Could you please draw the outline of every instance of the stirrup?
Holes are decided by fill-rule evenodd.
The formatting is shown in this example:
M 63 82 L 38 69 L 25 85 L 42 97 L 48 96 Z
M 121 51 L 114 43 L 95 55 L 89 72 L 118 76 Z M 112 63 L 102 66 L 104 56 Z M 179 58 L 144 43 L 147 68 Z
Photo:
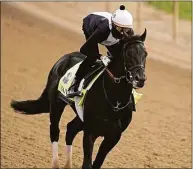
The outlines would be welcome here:
M 63 100 L 65 102 L 70 105 L 73 105 L 74 102 L 68 98 L 63 95 L 64 94 L 59 93 L 59 98 Z
M 72 84 L 69 88 L 68 91 L 74 91 L 74 88 L 78 87 L 76 88 L 78 88 L 79 83 L 77 84 L 76 83 Z
M 83 96 L 83 93 L 81 91 L 83 87 L 83 84 L 85 80 L 84 78 L 78 83 L 76 84 L 78 85 L 75 85 L 77 81 L 68 89 L 69 93 L 67 95 L 68 98 L 72 98 L 76 96 L 80 96 L 79 97 Z M 79 89 L 76 89 L 77 88 Z
M 79 97 L 83 96 L 83 93 L 81 91 L 77 91 L 72 93 L 67 94 L 67 96 L 65 97 L 72 98 L 76 96 L 81 96 Z

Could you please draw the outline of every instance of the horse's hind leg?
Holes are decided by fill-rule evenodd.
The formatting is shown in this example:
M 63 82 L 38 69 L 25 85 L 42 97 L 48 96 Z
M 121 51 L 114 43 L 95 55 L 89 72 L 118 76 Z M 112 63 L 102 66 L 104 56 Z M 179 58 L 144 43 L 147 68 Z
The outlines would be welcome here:
M 57 99 L 58 98 L 53 98 L 50 104 L 50 139 L 52 143 L 52 168 L 59 168 L 58 151 L 58 145 L 60 129 L 59 128 L 59 122 L 65 106 L 66 106 L 66 103 L 61 100 Z
M 72 168 L 72 144 L 75 137 L 79 132 L 83 130 L 83 123 L 77 115 L 72 121 L 67 124 L 66 139 L 65 137 L 66 143 L 66 152 L 67 160 L 64 168 Z

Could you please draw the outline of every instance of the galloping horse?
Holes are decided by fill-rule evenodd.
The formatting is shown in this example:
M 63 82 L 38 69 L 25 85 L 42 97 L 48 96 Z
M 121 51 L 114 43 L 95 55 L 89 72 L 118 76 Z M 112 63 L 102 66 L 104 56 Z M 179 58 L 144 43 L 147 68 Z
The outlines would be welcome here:
M 132 98 L 132 89 L 141 88 L 144 86 L 146 78 L 145 73 L 145 66 L 147 53 L 144 46 L 144 42 L 146 38 L 146 28 L 142 35 L 135 35 L 131 37 L 126 37 L 113 47 L 113 49 L 109 48 L 109 50 L 113 58 L 111 63 L 108 66 L 108 71 L 105 71 L 96 81 L 87 94 L 84 103 L 84 123 L 79 117 L 74 104 L 70 105 L 76 114 L 76 116 L 72 121 L 67 124 L 66 139 L 67 150 L 68 154 L 66 167 L 70 168 L 71 166 L 72 144 L 74 139 L 78 132 L 84 131 L 83 140 L 84 156 L 82 168 L 86 169 L 100 169 L 107 155 L 118 142 L 120 139 L 123 131 L 127 128 L 131 121 L 132 117 L 132 113 L 135 107 L 135 104 Z M 78 52 L 74 52 L 65 55 L 56 62 L 49 73 L 47 84 L 42 94 L 37 100 L 17 101 L 12 101 L 11 106 L 14 110 L 22 112 L 25 114 L 37 114 L 50 112 L 50 138 L 52 145 L 53 151 L 52 168 L 59 168 L 58 159 L 58 145 L 60 128 L 59 130 L 59 122 L 64 109 L 67 104 L 59 96 L 58 85 L 61 78 L 66 72 L 70 68 L 85 58 L 85 56 Z M 99 136 L 104 137 L 94 161 L 92 159 L 93 146 L 95 141 Z

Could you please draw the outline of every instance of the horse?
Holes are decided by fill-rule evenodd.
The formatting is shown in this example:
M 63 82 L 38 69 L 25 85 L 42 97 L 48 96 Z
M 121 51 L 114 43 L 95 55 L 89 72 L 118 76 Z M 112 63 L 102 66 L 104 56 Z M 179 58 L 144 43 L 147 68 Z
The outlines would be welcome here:
M 83 155 L 84 153 L 82 168 L 85 169 L 97 169 L 101 168 L 107 155 L 119 141 L 123 132 L 124 132 L 129 125 L 132 119 L 132 114 L 135 109 L 135 104 L 132 96 L 132 89 L 143 88 L 146 81 L 145 69 L 147 53 L 144 44 L 147 32 L 146 29 L 142 35 L 134 35 L 130 37 L 127 36 L 118 43 L 113 46 L 113 48 L 109 47 L 108 49 L 113 58 L 109 65 L 100 77 L 96 81 L 88 92 L 84 102 L 84 121 L 82 121 L 78 115 L 74 104 L 70 105 L 76 114 L 75 118 L 67 124 L 67 129 L 65 138 L 67 149 L 67 161 L 65 167 L 70 169 L 72 166 L 72 146 L 75 136 L 81 131 L 83 131 Z M 38 99 L 34 100 L 19 101 L 13 100 L 11 101 L 10 106 L 16 111 L 28 115 L 44 113 L 49 113 L 50 119 L 50 139 L 52 146 L 52 168 L 59 168 L 58 149 L 59 134 L 60 132 L 59 125 L 60 119 L 65 107 L 68 103 L 63 101 L 59 96 L 59 92 L 57 88 L 60 80 L 66 72 L 70 68 L 84 59 L 86 56 L 78 52 L 72 52 L 61 57 L 53 66 L 49 73 L 46 86 L 41 95 Z M 95 141 L 99 136 L 104 138 L 100 146 L 95 159 L 92 159 L 93 148 Z

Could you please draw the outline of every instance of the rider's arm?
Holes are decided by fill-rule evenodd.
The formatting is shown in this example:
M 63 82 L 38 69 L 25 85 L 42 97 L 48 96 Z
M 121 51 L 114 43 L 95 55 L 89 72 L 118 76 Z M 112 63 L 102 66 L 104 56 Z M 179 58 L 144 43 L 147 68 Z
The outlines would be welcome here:
M 110 30 L 107 24 L 106 25 L 106 20 L 102 20 L 104 21 L 101 21 L 99 25 L 97 27 L 93 33 L 84 44 L 80 49 L 80 52 L 86 55 L 87 56 L 100 57 L 99 51 L 98 44 L 99 43 L 107 39 L 108 36 L 110 32 Z

